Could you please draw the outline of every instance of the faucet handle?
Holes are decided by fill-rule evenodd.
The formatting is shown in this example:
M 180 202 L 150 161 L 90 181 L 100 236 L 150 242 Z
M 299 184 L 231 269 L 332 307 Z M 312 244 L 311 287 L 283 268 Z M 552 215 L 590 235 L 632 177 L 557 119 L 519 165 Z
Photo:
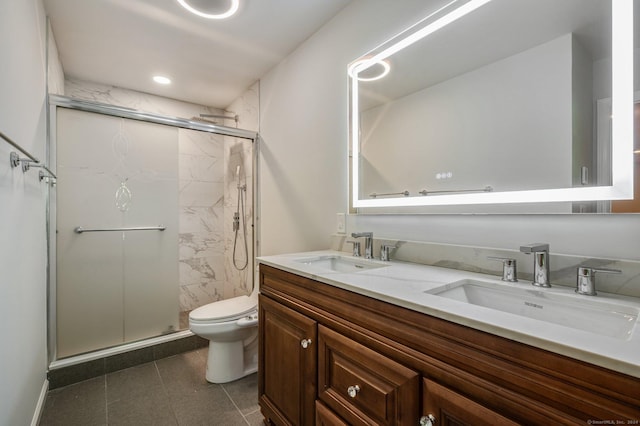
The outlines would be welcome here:
M 348 242 L 346 243 L 353 244 L 353 248 L 352 255 L 355 257 L 361 257 L 361 253 L 360 251 L 361 245 L 360 241 L 345 241 Z
M 599 268 L 594 268 L 586 266 L 579 266 L 577 269 L 577 278 L 576 293 L 586 295 L 593 296 L 597 295 L 595 287 L 595 277 L 596 273 L 602 273 L 619 274 L 623 271 L 615 269 Z
M 508 282 L 518 282 L 517 275 L 517 266 L 516 259 L 504 257 L 487 256 L 489 260 L 501 261 L 503 263 L 503 267 L 502 280 Z
M 391 260 L 390 255 L 391 250 L 392 250 L 398 247 L 396 245 L 386 244 L 381 244 L 380 255 L 381 261 L 389 261 Z

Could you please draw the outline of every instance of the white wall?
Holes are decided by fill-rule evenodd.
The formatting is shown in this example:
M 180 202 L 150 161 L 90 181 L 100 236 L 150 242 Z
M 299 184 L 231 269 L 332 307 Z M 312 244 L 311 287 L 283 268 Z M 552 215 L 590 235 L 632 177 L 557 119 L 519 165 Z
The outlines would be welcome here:
M 404 0 L 400 11 L 396 2 L 381 0 L 355 0 L 261 80 L 260 113 L 260 132 L 262 137 L 260 171 L 261 204 L 260 209 L 261 255 L 325 248 L 329 245 L 329 234 L 335 231 L 336 213 L 347 211 L 347 116 L 348 112 L 346 67 L 348 63 L 388 39 L 422 14 L 425 2 L 420 0 Z
M 46 254 L 45 209 L 47 185 L 38 181 L 38 169 L 33 169 L 25 174 L 18 168 L 10 169 L 8 158 L 12 147 L 0 140 L 0 342 L 0 425 L 30 425 L 46 376 L 47 361 L 46 352 Z M 46 66 L 45 56 L 46 30 L 44 11 L 40 0 L 0 1 L 0 56 L 2 60 L 0 79 L 0 130 L 38 158 L 45 159 L 46 124 L 45 120 Z
M 335 213 L 347 211 L 347 90 L 346 63 L 371 49 L 391 35 L 423 15 L 420 11 L 426 2 L 406 0 L 399 9 L 397 3 L 383 0 L 356 0 L 277 67 L 265 76 L 261 83 L 261 132 L 263 139 L 261 166 L 261 237 L 263 255 L 329 247 L 328 235 L 335 231 Z M 348 232 L 369 230 L 381 237 L 515 249 L 521 244 L 541 241 L 550 243 L 552 252 L 600 257 L 640 259 L 640 216 L 636 215 L 497 215 L 483 216 L 461 215 L 388 216 L 368 215 L 348 218 Z

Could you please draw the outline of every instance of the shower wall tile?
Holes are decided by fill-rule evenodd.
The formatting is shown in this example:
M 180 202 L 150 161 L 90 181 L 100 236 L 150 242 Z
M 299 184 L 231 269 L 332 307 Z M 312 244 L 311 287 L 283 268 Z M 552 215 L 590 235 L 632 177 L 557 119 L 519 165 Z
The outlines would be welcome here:
M 222 281 L 224 278 L 224 260 L 222 255 L 217 256 L 195 258 L 183 259 L 179 260 L 180 280 L 182 286 L 197 284 L 205 285 L 211 281 Z
M 237 210 L 242 216 L 242 204 L 238 205 L 238 184 L 246 185 L 246 189 L 240 192 L 244 206 L 244 221 L 246 232 L 248 259 L 253 259 L 253 243 L 254 239 L 252 223 L 253 211 L 253 182 L 252 156 L 253 148 L 251 142 L 234 138 L 226 138 L 225 151 L 225 169 L 227 173 L 225 180 L 224 215 L 226 219 L 224 223 L 225 247 L 225 276 L 224 299 L 251 293 L 253 285 L 252 272 L 254 266 L 251 261 L 244 270 L 238 270 L 237 265 L 242 267 L 247 256 L 244 251 L 244 235 L 242 231 L 236 234 L 233 229 L 233 223 L 231 219 Z M 240 166 L 240 182 L 235 174 Z
M 223 299 L 224 283 L 221 281 L 210 281 L 204 284 L 197 284 L 181 286 L 180 291 L 180 304 L 184 311 L 189 311 L 201 306 Z
M 187 181 L 212 182 L 216 182 L 220 183 L 224 181 L 224 175 L 223 171 L 224 163 L 222 156 L 218 157 L 195 155 L 181 155 L 179 157 L 179 172 L 180 180 Z
M 222 114 L 222 110 L 144 93 L 107 85 L 74 79 L 65 80 L 64 92 L 66 96 L 118 106 L 122 106 L 148 112 L 175 117 L 186 118 L 198 117 L 201 114 Z
M 179 138 L 180 204 L 180 225 L 179 248 L 180 272 L 180 311 L 187 311 L 211 302 L 218 300 L 222 297 L 224 284 L 224 231 L 222 226 L 224 211 L 224 137 L 196 131 L 181 129 Z
M 179 259 L 184 260 L 200 258 L 206 257 L 207 258 L 224 255 L 223 234 L 221 233 L 181 233 L 178 240 L 179 248 Z
M 188 180 L 182 180 L 178 183 L 180 184 L 179 195 L 179 203 L 180 207 L 221 207 L 224 202 L 224 183 L 190 181 Z
M 225 299 L 238 296 L 251 294 L 252 289 L 252 280 L 251 276 L 252 266 L 250 261 L 245 270 L 238 270 L 233 264 L 232 259 L 226 259 L 225 266 L 225 277 L 223 290 L 223 294 Z M 244 256 L 239 256 L 237 262 L 241 268 L 244 263 Z M 249 248 L 249 257 L 251 260 L 251 248 Z
M 183 155 L 189 155 L 209 157 L 220 158 L 223 156 L 224 148 L 224 137 L 221 135 L 186 130 L 181 132 L 179 144 L 179 152 Z
M 181 207 L 179 215 L 179 228 L 181 233 L 213 233 L 211 232 L 223 234 L 223 228 L 224 210 L 220 207 Z
M 238 126 L 243 129 L 255 131 L 259 131 L 259 104 L 260 82 L 258 81 L 248 89 L 237 99 L 233 103 L 227 107 L 227 109 L 236 113 L 239 117 Z

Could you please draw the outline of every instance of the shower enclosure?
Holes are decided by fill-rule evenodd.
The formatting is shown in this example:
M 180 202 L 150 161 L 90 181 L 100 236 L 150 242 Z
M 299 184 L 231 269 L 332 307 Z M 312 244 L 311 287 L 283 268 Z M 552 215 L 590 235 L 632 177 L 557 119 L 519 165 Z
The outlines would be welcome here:
M 50 164 L 56 164 L 57 185 L 50 199 L 49 218 L 50 227 L 49 322 L 50 362 L 160 336 L 167 336 L 188 328 L 188 311 L 207 303 L 251 292 L 253 285 L 255 243 L 253 226 L 256 141 L 256 133 L 197 121 L 155 115 L 133 110 L 51 95 L 50 100 Z

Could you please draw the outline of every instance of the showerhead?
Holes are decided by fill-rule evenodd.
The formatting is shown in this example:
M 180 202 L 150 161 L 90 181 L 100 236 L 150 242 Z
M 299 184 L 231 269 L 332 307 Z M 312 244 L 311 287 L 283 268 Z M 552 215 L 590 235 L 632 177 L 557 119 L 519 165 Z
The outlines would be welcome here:
M 239 116 L 236 114 L 230 111 L 224 111 L 234 115 L 216 114 L 200 114 L 200 117 L 205 118 L 218 118 L 228 120 L 234 120 L 237 128 L 237 126 L 239 121 Z
M 195 116 L 191 117 L 192 122 L 193 121 L 196 121 L 209 124 L 218 125 L 219 123 L 215 121 L 211 120 L 201 117 L 196 117 Z

